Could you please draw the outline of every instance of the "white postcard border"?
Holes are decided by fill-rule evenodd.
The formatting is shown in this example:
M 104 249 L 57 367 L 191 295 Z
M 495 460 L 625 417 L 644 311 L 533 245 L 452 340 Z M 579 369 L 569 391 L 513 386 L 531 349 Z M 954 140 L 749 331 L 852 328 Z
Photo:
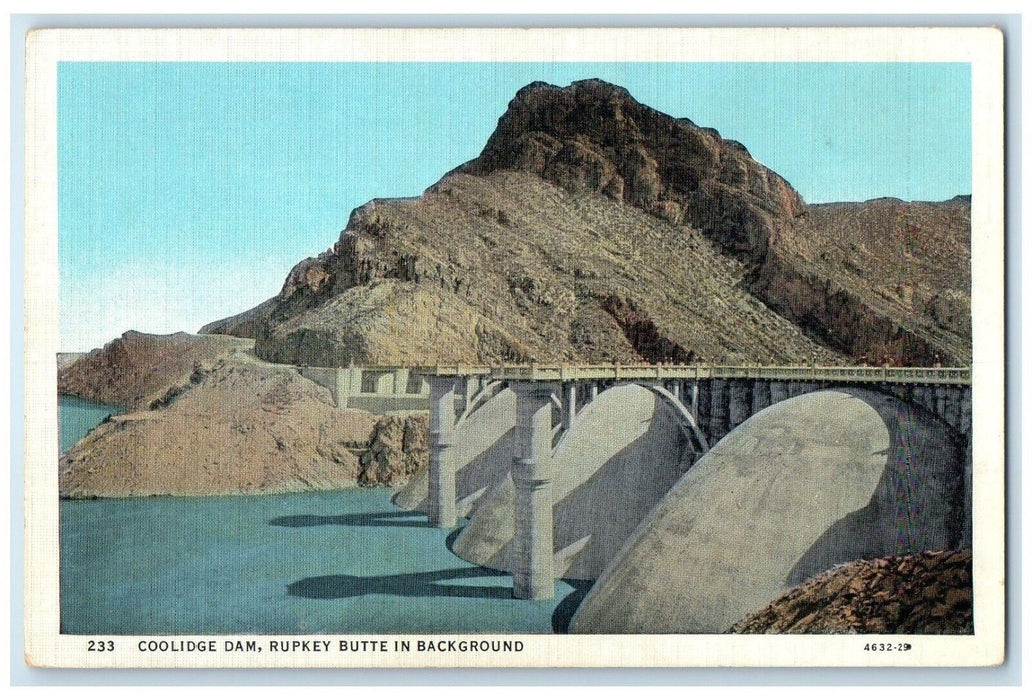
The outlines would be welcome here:
M 619 29 L 62 29 L 33 31 L 27 38 L 25 140 L 26 144 L 25 351 L 25 653 L 28 664 L 49 667 L 370 667 L 769 666 L 978 666 L 1002 663 L 1004 643 L 1004 505 L 1003 70 L 1002 33 L 991 28 Z M 973 360 L 972 366 L 974 610 L 975 636 L 893 635 L 441 635 L 369 635 L 119 636 L 116 652 L 106 655 L 86 651 L 89 636 L 59 635 L 56 357 L 58 337 L 56 78 L 58 61 L 197 61 L 810 61 L 971 62 L 972 72 L 972 272 Z M 341 640 L 409 641 L 414 650 L 419 641 L 506 640 L 522 642 L 523 652 L 380 652 L 270 653 L 269 640 L 328 640 L 337 649 Z M 216 651 L 142 652 L 139 643 L 154 640 L 215 640 Z M 869 642 L 910 642 L 914 648 L 905 654 L 863 652 Z M 266 651 L 260 654 L 225 651 L 226 640 L 253 640 Z

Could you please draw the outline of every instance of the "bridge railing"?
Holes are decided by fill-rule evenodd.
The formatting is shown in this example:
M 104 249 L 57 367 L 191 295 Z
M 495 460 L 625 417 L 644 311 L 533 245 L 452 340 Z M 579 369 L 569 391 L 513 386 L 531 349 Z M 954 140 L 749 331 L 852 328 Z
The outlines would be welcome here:
M 608 380 L 721 379 L 761 379 L 795 381 L 838 381 L 849 382 L 943 384 L 971 384 L 971 368 L 957 367 L 939 368 L 905 367 L 889 367 L 767 366 L 676 365 L 532 365 L 492 366 L 466 365 L 416 367 L 412 371 L 425 376 L 487 376 L 500 380 L 549 381 Z
M 431 366 L 417 366 L 411 368 L 411 372 L 425 376 L 459 376 L 463 377 L 476 376 L 493 376 L 494 368 L 489 366 L 473 365 L 435 365 Z

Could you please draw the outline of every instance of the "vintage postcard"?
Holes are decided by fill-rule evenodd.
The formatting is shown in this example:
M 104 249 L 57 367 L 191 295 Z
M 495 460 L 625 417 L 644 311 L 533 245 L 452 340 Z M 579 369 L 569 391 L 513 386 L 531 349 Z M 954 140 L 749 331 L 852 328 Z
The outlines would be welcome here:
M 27 36 L 25 336 L 25 662 L 45 667 L 990 666 L 1004 661 L 1003 36 L 989 28 L 780 29 L 39 30 Z

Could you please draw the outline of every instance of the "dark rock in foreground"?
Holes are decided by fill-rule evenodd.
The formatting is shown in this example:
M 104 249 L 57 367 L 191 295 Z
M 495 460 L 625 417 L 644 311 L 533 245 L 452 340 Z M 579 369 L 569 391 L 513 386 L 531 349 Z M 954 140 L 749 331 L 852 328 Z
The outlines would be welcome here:
M 974 630 L 972 600 L 972 559 L 970 549 L 956 552 L 930 552 L 898 557 L 888 557 L 850 563 L 811 579 L 734 625 L 729 631 L 735 633 L 843 633 L 972 634 Z

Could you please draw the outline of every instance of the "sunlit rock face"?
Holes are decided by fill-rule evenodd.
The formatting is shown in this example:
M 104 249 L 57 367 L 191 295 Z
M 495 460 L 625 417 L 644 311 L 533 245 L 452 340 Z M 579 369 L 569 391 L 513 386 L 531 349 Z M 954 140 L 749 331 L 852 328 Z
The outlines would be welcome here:
M 585 633 L 719 633 L 799 583 L 838 564 L 864 558 L 955 548 L 964 538 L 965 509 L 971 508 L 964 490 L 964 458 L 950 429 L 923 409 L 875 392 L 846 389 L 817 392 L 790 399 L 761 411 L 726 436 L 669 491 L 596 583 L 571 621 L 571 631 Z
M 596 579 L 632 531 L 682 474 L 682 458 L 690 453 L 673 410 L 648 389 L 628 384 L 603 392 L 584 409 L 553 452 L 554 540 L 557 576 L 578 579 Z M 454 553 L 472 562 L 505 571 L 513 570 L 515 487 L 508 473 L 487 494 L 470 521 L 454 543 Z

